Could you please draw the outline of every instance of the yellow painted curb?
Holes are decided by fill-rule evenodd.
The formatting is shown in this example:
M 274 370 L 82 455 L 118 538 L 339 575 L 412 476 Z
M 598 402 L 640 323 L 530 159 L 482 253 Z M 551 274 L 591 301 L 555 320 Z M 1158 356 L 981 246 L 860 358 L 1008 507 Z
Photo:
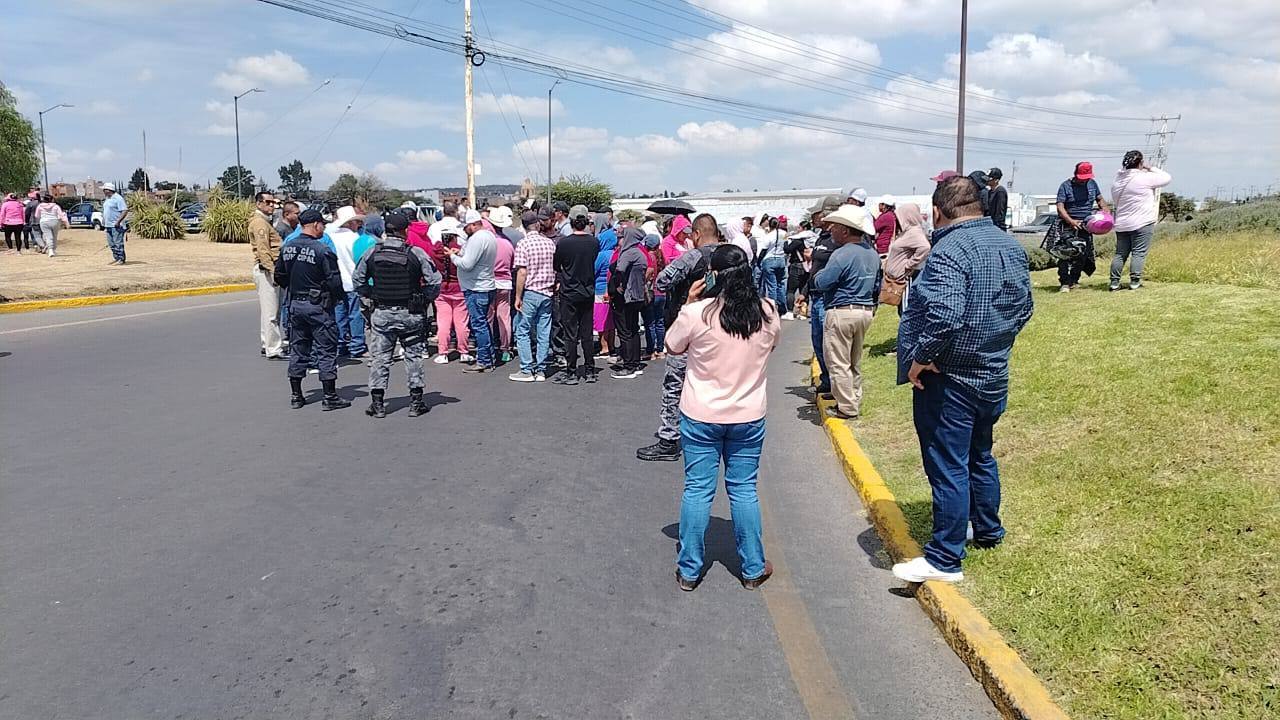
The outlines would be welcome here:
M 211 286 L 180 288 L 152 291 L 38 300 L 0 303 L 0 314 L 29 312 L 52 309 L 62 309 L 121 303 L 156 300 L 169 298 L 245 291 L 256 289 L 253 283 L 242 283 Z
M 942 632 L 949 645 L 968 666 L 1003 716 L 1012 720 L 1066 720 L 1067 716 L 1052 699 L 1047 689 L 981 613 L 950 584 L 928 581 L 916 587 L 915 597 Z M 816 403 L 824 419 L 823 424 L 841 461 L 846 477 L 862 499 L 872 522 L 893 560 L 902 561 L 921 555 L 921 548 L 911 536 L 907 522 L 894 496 L 857 442 L 849 426 L 840 419 L 827 416 L 834 402 L 817 395 Z M 816 361 L 812 363 L 811 380 L 816 387 L 819 371 Z

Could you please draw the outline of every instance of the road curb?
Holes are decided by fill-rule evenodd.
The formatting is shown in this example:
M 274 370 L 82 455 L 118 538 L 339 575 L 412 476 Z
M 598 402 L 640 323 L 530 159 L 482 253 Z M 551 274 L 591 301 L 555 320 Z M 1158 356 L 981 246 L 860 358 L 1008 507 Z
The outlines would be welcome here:
M 948 643 L 982 685 L 1003 717 L 1013 720 L 1067 720 L 1067 715 L 1052 699 L 1047 689 L 981 613 L 950 584 L 926 581 L 916 587 L 914 596 L 941 631 Z M 893 494 L 861 448 L 845 421 L 826 415 L 835 403 L 815 394 L 815 402 L 824 419 L 823 425 L 832 442 L 847 479 L 861 497 L 873 525 L 892 558 L 897 562 L 919 556 L 922 550 L 911 536 L 907 522 Z M 811 382 L 815 387 L 819 379 L 816 360 L 811 367 Z
M 100 295 L 0 303 L 0 314 L 19 313 L 53 309 L 65 309 L 110 304 L 157 300 L 178 297 L 247 291 L 255 289 L 255 285 L 250 283 L 194 287 L 106 295 Z

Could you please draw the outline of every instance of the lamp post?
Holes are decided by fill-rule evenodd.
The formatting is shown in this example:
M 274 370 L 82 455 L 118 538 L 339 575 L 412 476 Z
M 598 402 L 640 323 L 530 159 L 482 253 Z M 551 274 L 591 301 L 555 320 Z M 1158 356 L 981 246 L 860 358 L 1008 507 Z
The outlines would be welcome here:
M 242 97 L 249 94 L 263 91 L 257 88 L 252 88 L 234 97 L 233 102 L 236 146 L 237 174 L 237 180 L 236 197 L 239 198 L 243 187 L 243 172 L 240 153 L 240 142 L 238 120 L 238 100 Z
M 552 200 L 552 148 L 552 91 L 562 82 L 558 78 L 548 91 L 548 151 L 547 164 L 548 170 L 547 193 L 547 201 L 549 207 Z
M 62 103 L 38 112 L 38 116 L 40 128 L 42 165 L 44 177 L 44 188 L 46 192 L 50 191 L 45 143 L 45 132 L 43 124 L 43 115 L 62 107 L 70 108 L 75 106 L 69 104 Z

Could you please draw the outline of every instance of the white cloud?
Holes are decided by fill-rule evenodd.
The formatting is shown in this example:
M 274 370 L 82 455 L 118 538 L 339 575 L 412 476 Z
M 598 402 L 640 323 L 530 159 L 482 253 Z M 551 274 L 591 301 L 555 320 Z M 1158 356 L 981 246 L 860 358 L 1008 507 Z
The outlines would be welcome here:
M 1253 94 L 1273 97 L 1280 93 L 1280 63 L 1255 57 L 1224 57 L 1210 63 L 1210 75 L 1218 79 L 1229 87 Z
M 143 83 L 151 81 L 154 76 L 154 74 L 150 67 L 144 67 L 137 72 L 134 77 L 135 81 Z
M 235 132 L 235 109 L 233 103 L 208 100 L 205 104 L 205 108 L 213 117 L 214 121 L 205 128 L 205 134 L 217 136 L 233 136 Z M 242 108 L 239 112 L 239 122 L 242 135 L 248 130 L 258 127 L 266 117 L 265 112 Z
M 313 182 L 316 187 L 328 187 L 340 174 L 351 174 L 357 176 L 363 175 L 365 171 L 359 166 L 347 160 L 321 162 L 313 171 Z
M 990 40 L 986 48 L 970 56 L 968 64 L 969 77 L 974 83 L 995 88 L 1031 89 L 1036 88 L 1057 91 L 1084 89 L 1101 85 L 1128 82 L 1128 72 L 1111 60 L 1088 52 L 1073 54 L 1060 42 L 1028 33 L 998 34 Z M 958 75 L 959 54 L 948 55 L 946 63 L 948 75 Z
M 475 113 L 477 117 L 488 115 L 497 115 L 500 111 L 506 113 L 514 121 L 518 114 L 522 117 L 545 117 L 547 110 L 547 100 L 542 97 L 525 97 L 508 94 L 496 96 L 491 93 L 482 93 L 475 96 L 473 100 Z M 551 108 L 553 115 L 558 116 L 564 113 L 564 107 L 559 99 L 552 98 Z
M 744 26 L 736 26 L 727 32 L 717 32 L 700 39 L 680 38 L 672 43 L 678 54 L 672 65 L 672 72 L 689 89 L 700 91 L 766 87 L 800 87 L 804 88 L 840 86 L 839 78 L 849 79 L 860 75 L 849 68 L 850 61 L 879 66 L 881 58 L 878 46 L 851 34 L 841 36 L 809 33 L 799 36 L 800 46 L 763 35 L 758 31 Z M 823 48 L 832 54 L 812 52 L 814 46 Z
M 101 162 L 106 162 L 114 159 L 118 156 L 114 151 L 108 148 L 101 148 L 94 153 L 94 159 Z
M 372 172 L 392 186 L 399 187 L 427 187 L 434 181 L 439 182 L 459 168 L 461 164 L 449 158 L 447 154 L 437 149 L 422 149 L 420 150 L 403 150 L 396 152 L 396 160 L 379 162 L 373 168 Z
M 95 115 L 116 115 L 121 113 L 122 111 L 119 105 L 113 101 L 109 100 L 98 100 L 90 103 L 87 108 L 89 112 Z
M 215 76 L 213 84 L 231 93 L 239 94 L 254 87 L 271 86 L 285 86 L 301 84 L 309 81 L 309 72 L 289 55 L 277 50 L 267 55 L 242 57 L 228 63 L 228 70 Z

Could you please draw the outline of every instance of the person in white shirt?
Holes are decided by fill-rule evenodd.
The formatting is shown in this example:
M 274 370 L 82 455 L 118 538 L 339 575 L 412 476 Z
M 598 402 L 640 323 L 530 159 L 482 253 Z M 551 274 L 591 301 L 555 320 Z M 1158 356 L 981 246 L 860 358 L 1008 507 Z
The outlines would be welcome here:
M 1126 259 L 1130 262 L 1130 290 L 1141 288 L 1142 271 L 1158 217 L 1158 203 L 1156 190 L 1169 184 L 1172 178 L 1168 173 L 1160 169 L 1147 167 L 1142 152 L 1132 149 L 1124 157 L 1111 189 L 1112 200 L 1115 207 L 1116 250 L 1111 263 L 1109 290 L 1114 291 L 1121 289 L 1121 276 Z
M 346 297 L 337 299 L 335 303 L 335 314 L 339 335 L 339 356 L 358 358 L 365 356 L 367 352 L 365 337 L 365 320 L 361 310 L 359 295 L 355 291 L 352 278 L 357 259 L 353 257 L 353 247 L 365 218 L 352 206 L 343 206 L 336 212 L 334 221 L 326 228 L 326 233 L 333 242 Z
M 497 240 L 493 233 L 484 228 L 482 215 L 474 210 L 467 210 L 463 218 L 463 231 L 467 238 L 463 249 L 449 248 L 467 308 L 471 333 L 476 343 L 476 364 L 467 371 L 482 373 L 492 371 L 495 366 L 494 348 L 488 318 L 496 293 L 494 270 L 497 252 Z

